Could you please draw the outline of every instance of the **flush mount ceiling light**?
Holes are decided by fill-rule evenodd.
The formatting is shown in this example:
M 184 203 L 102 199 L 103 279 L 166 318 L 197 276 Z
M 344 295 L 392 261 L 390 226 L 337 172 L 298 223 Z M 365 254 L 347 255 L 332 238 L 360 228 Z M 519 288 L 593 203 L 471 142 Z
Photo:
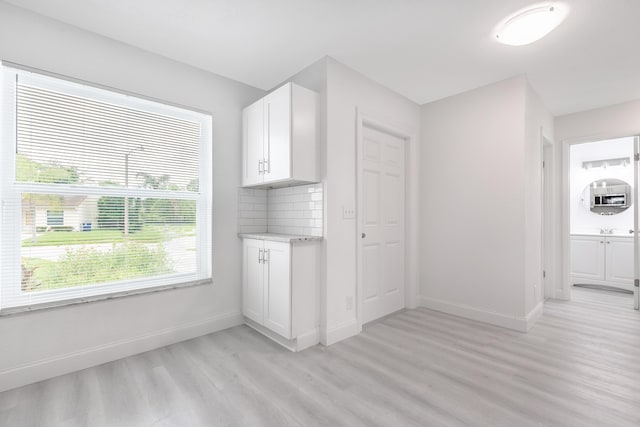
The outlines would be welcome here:
M 561 3 L 554 2 L 550 3 L 536 4 L 520 10 L 504 19 L 496 28 L 494 32 L 494 39 L 504 44 L 516 46 L 526 45 L 538 40 L 545 36 L 558 26 L 564 19 L 568 12 L 568 7 Z

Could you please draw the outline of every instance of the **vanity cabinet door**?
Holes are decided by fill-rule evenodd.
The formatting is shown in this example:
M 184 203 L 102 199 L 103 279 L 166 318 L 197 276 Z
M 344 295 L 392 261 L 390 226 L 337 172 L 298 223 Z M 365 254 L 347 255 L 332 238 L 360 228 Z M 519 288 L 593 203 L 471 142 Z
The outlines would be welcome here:
M 581 278 L 593 280 L 605 280 L 605 238 L 598 236 L 571 236 L 570 258 L 571 274 L 574 278 Z
M 622 283 L 633 284 L 634 276 L 634 262 L 633 258 L 634 252 L 634 243 L 633 238 L 627 237 L 606 237 L 606 280 Z

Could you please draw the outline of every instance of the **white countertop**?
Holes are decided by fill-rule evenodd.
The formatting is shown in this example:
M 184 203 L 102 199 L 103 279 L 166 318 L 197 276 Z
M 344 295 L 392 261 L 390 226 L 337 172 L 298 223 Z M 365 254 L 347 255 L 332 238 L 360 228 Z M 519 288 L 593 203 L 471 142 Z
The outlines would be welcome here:
M 588 236 L 609 237 L 624 237 L 633 238 L 633 234 L 627 233 L 615 233 L 609 234 L 594 232 L 579 232 L 575 233 L 571 233 L 571 236 Z
M 262 233 L 238 233 L 238 236 L 242 238 L 249 238 L 253 239 L 286 242 L 313 241 L 320 241 L 324 238 L 320 236 L 300 235 L 283 234 L 275 233 L 271 233 L 266 232 Z

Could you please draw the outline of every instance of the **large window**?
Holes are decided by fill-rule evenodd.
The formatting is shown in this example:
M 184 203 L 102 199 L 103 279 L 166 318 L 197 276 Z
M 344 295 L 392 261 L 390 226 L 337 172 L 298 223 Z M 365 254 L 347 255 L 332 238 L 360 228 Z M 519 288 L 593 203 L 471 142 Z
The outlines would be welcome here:
M 0 308 L 4 311 L 21 310 L 129 293 L 147 289 L 201 283 L 211 279 L 211 116 L 131 96 L 5 66 L 2 70 L 0 164 Z

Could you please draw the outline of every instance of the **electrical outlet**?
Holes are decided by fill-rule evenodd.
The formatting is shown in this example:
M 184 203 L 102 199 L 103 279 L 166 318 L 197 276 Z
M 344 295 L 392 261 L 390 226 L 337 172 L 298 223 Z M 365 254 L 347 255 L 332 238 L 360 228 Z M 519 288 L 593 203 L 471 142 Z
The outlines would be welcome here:
M 353 308 L 353 297 L 351 296 L 347 296 L 346 299 L 346 309 L 347 311 L 351 311 Z
M 343 219 L 355 219 L 356 215 L 355 207 L 343 206 Z

